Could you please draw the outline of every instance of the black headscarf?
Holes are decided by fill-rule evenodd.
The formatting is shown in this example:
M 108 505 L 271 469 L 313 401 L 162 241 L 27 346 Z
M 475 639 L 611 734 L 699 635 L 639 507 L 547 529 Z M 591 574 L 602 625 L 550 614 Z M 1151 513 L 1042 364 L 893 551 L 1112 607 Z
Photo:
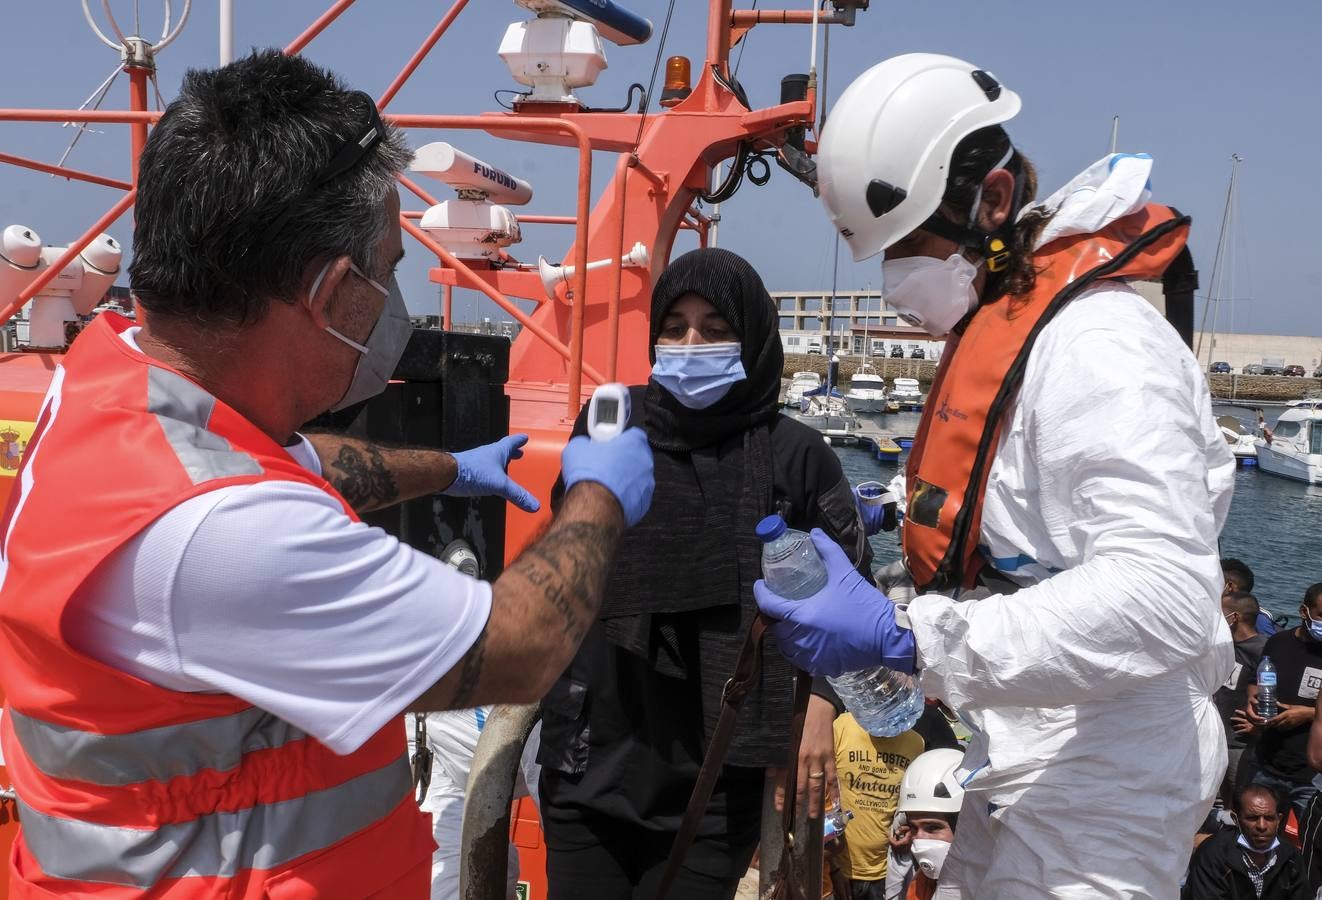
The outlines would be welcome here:
M 676 259 L 662 274 L 653 289 L 650 324 L 649 357 L 655 363 L 655 346 L 665 315 L 679 298 L 691 292 L 705 298 L 729 322 L 742 343 L 741 358 L 746 377 L 713 406 L 697 411 L 686 408 L 655 381 L 649 381 L 645 397 L 646 425 L 654 447 L 689 451 L 773 419 L 779 412 L 779 396 L 783 366 L 783 352 L 778 330 L 778 312 L 759 275 L 745 259 L 725 249 L 712 248 L 692 251 Z
M 760 546 L 753 528 L 772 509 L 773 479 L 771 428 L 778 415 L 783 359 L 776 306 L 753 267 L 738 255 L 722 249 L 700 249 L 677 258 L 659 278 L 653 292 L 651 315 L 651 356 L 666 313 L 679 298 L 691 292 L 705 298 L 728 321 L 740 339 L 745 375 L 719 402 L 704 410 L 687 409 L 653 379 L 644 389 L 643 422 L 654 450 L 656 489 L 648 516 L 626 533 L 610 578 L 602 615 L 609 641 L 647 659 L 654 671 L 671 676 L 698 676 L 707 737 L 719 716 L 721 691 L 756 611 L 751 587 L 760 574 Z M 781 764 L 791 705 L 792 671 L 778 653 L 767 652 L 761 682 L 746 698 L 727 762 L 753 766 Z

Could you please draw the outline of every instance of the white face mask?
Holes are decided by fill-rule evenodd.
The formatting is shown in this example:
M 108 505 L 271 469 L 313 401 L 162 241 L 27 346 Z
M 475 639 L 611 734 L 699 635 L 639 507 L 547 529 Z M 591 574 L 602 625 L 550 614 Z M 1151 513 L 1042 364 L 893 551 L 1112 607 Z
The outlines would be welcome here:
M 344 395 L 330 410 L 337 411 L 380 394 L 385 389 L 404 351 L 412 331 L 407 309 L 394 276 L 390 277 L 388 287 L 372 279 L 351 263 L 350 270 L 388 298 L 365 344 L 352 340 L 329 325 L 324 327 L 327 332 L 358 352 L 360 356 L 350 383 Z M 308 296 L 309 306 L 330 266 L 329 261 L 314 281 Z
M 883 298 L 904 320 L 938 338 L 946 336 L 978 303 L 978 295 L 973 283 L 979 269 L 957 252 L 945 260 L 920 256 L 882 260 Z
M 939 878 L 945 860 L 951 846 L 950 842 L 928 839 L 913 839 L 911 846 L 911 853 L 920 870 L 929 878 L 934 880 Z

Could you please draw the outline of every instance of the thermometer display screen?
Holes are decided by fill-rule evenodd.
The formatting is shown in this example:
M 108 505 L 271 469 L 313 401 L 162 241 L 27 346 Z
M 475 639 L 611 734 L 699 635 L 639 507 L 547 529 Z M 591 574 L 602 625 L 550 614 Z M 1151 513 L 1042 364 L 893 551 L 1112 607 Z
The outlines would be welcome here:
M 613 398 L 602 397 L 597 400 L 596 409 L 596 417 L 598 421 L 609 423 L 614 423 L 618 422 L 620 406 L 619 401 Z

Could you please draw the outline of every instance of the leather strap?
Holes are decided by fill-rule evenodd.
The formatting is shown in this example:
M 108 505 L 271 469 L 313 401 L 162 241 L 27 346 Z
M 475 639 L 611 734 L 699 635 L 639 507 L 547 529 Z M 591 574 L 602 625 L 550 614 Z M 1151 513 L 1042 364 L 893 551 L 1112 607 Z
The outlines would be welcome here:
M 771 621 L 760 613 L 753 621 L 737 658 L 734 672 L 726 684 L 722 696 L 722 709 L 703 760 L 680 827 L 673 844 L 654 900 L 664 900 L 678 875 L 708 805 L 732 738 L 738 710 L 756 680 L 761 664 L 761 641 Z M 791 722 L 789 762 L 785 769 L 784 804 L 781 823 L 787 840 L 775 895 L 790 900 L 806 900 L 793 875 L 793 835 L 796 801 L 793 781 L 796 776 L 798 754 L 812 681 L 811 676 L 799 671 L 796 682 L 794 712 Z

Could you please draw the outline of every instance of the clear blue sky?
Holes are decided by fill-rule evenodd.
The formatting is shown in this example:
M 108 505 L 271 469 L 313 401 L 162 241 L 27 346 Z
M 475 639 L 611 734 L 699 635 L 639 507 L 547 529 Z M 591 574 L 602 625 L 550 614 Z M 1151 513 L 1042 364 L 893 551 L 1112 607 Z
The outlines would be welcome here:
M 1112 115 L 1121 115 L 1120 149 L 1153 153 L 1155 196 L 1194 216 L 1194 254 L 1208 285 L 1233 152 L 1244 156 L 1226 294 L 1240 299 L 1223 307 L 1222 320 L 1241 331 L 1322 335 L 1322 113 L 1317 62 L 1322 41 L 1322 6 L 1313 0 L 1247 4 L 1218 0 L 1118 0 L 1106 4 L 1029 0 L 990 4 L 965 0 L 876 0 L 853 29 L 832 29 L 828 93 L 833 99 L 856 74 L 884 56 L 915 50 L 946 52 L 979 63 L 1021 94 L 1025 108 L 1009 127 L 1016 142 L 1038 165 L 1045 194 L 1108 150 Z M 1 106 L 75 107 L 112 70 L 117 56 L 93 37 L 74 0 L 27 3 L 9 10 Z M 832 234 L 816 200 L 799 184 L 776 169 L 771 183 L 762 189 L 746 184 L 724 210 L 720 242 L 753 260 L 772 290 L 830 287 Z M 474 0 L 390 108 L 395 112 L 472 113 L 493 109 L 492 91 L 516 87 L 495 51 L 506 24 L 526 16 L 509 0 Z M 449 4 L 444 0 L 361 0 L 308 48 L 307 55 L 375 95 L 386 85 Z M 118 192 L 0 165 L 0 227 L 17 221 L 37 229 L 48 244 L 70 241 L 116 200 Z M 415 144 L 446 138 L 530 180 L 537 194 L 529 210 L 548 213 L 572 212 L 572 153 L 473 135 L 429 132 L 410 136 Z M 762 25 L 752 31 L 738 75 L 756 106 L 776 101 L 780 76 L 807 68 L 808 29 Z M 236 0 L 236 47 L 284 45 L 328 5 L 329 0 Z M 218 58 L 215 0 L 199 0 L 182 37 L 158 57 L 160 90 L 168 103 L 185 68 L 213 66 Z M 591 105 L 619 105 L 629 82 L 648 80 L 666 4 L 661 0 L 633 0 L 631 7 L 655 20 L 658 34 L 642 48 L 607 47 L 611 66 L 582 98 Z M 108 126 L 84 136 L 69 162 L 78 168 L 125 177 L 128 147 L 127 127 Z M 55 162 L 73 134 L 67 127 L 0 123 L 0 150 Z M 701 58 L 706 3 L 679 0 L 666 51 Z M 414 311 L 435 310 L 435 286 L 425 281 L 423 250 L 413 244 L 400 281 Z M 568 238 L 563 227 L 531 226 L 517 256 L 562 258 Z M 842 288 L 877 284 L 877 262 L 854 264 L 842 250 L 838 278 Z M 143 31 L 159 34 L 161 4 L 142 0 Z M 105 106 L 126 107 L 126 76 L 120 76 Z M 133 21 L 133 1 L 112 0 L 121 21 Z M 463 316 L 493 314 L 470 299 L 456 311 Z M 110 231 L 127 243 L 132 231 L 127 216 Z M 612 161 L 598 154 L 599 186 Z

